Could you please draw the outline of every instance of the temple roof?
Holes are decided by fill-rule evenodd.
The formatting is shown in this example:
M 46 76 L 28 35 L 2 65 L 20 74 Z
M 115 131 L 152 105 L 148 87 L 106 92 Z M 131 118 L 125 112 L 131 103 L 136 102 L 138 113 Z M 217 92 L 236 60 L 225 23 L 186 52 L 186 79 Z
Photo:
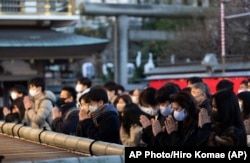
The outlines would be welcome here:
M 80 58 L 84 55 L 89 55 L 93 53 L 98 53 L 105 49 L 106 45 L 107 45 L 108 41 L 107 39 L 96 38 L 79 35 L 60 32 L 45 28 L 19 28 L 21 29 L 13 28 L 15 29 L 9 28 L 0 28 L 0 59 L 32 59 L 30 58 L 39 59 L 46 59 L 50 58 L 57 59 Z

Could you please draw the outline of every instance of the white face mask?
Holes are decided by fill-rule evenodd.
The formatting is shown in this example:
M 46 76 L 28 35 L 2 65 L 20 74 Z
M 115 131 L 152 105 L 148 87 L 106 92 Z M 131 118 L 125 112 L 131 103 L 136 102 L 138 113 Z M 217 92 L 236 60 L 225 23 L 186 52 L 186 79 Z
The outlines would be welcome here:
M 158 109 L 154 109 L 151 107 L 146 107 L 140 106 L 141 110 L 146 113 L 152 116 L 154 116 L 158 113 Z
M 163 116 L 167 116 L 172 113 L 173 109 L 172 109 L 171 105 L 166 106 L 168 107 L 162 106 L 164 107 L 160 106 L 160 111 Z
M 77 84 L 75 88 L 76 92 L 78 92 L 78 93 L 82 91 L 82 85 L 78 84 Z
M 35 96 L 39 93 L 37 90 L 29 90 L 29 92 L 30 96 L 34 97 Z
M 98 106 L 97 105 L 91 106 L 93 105 L 89 105 L 89 111 L 91 112 L 95 112 L 98 108 Z
M 10 95 L 12 100 L 14 100 L 18 98 L 18 96 L 16 92 L 11 92 L 11 94 Z
M 180 112 L 176 111 L 175 110 L 173 115 L 174 117 L 177 121 L 183 121 L 186 117 L 187 116 L 185 112 L 185 109 L 182 109 Z
M 118 111 L 121 112 L 123 112 L 125 105 L 126 104 L 119 104 L 119 102 L 116 106 Z

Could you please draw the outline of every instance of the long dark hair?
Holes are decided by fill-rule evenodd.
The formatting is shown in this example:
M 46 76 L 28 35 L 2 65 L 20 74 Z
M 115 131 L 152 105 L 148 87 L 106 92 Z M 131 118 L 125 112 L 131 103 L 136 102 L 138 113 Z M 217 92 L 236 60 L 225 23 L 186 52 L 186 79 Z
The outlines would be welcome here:
M 18 108 L 19 112 L 18 123 L 21 123 L 24 118 L 25 113 L 25 109 L 23 101 L 23 97 L 19 97 L 13 101 L 13 107 L 16 106 Z
M 122 95 L 118 95 L 115 99 L 113 103 L 116 108 L 117 106 L 117 105 L 120 99 L 124 99 L 123 100 L 125 103 L 126 104 L 132 103 L 132 101 L 131 97 L 127 94 L 120 94 Z M 118 112 L 119 118 L 121 123 L 122 118 L 123 114 L 122 116 L 123 112 Z
M 214 100 L 216 106 L 213 106 L 217 108 L 218 115 L 223 126 L 227 127 L 229 126 L 233 126 L 237 127 L 241 129 L 245 129 L 244 128 L 243 120 L 241 115 L 239 106 L 238 99 L 236 95 L 232 90 L 229 89 L 223 90 L 216 93 L 212 96 L 211 100 Z
M 140 126 L 141 126 L 141 124 L 139 120 L 140 115 L 145 115 L 143 111 L 141 111 L 141 110 L 137 104 L 133 103 L 128 103 L 130 104 L 126 104 L 124 108 L 122 120 L 121 126 L 122 125 L 126 133 L 128 133 L 130 136 L 130 130 L 131 126 L 136 124 Z
M 194 98 L 191 94 L 192 93 L 190 93 L 186 91 L 181 91 L 179 92 L 178 92 L 174 94 L 170 97 L 170 102 L 175 102 L 179 104 L 182 108 L 186 108 L 185 109 L 188 114 L 186 119 L 189 120 L 187 119 L 192 119 L 197 120 L 198 118 L 198 106 Z
M 216 120 L 213 126 L 213 130 L 217 132 L 215 133 L 221 134 L 223 133 L 228 135 L 232 135 L 235 146 L 246 146 L 247 144 L 247 135 L 243 121 L 243 119 L 241 115 L 237 96 L 236 95 L 231 89 L 226 89 L 218 92 L 213 95 L 211 99 L 213 105 L 217 110 L 215 118 L 213 115 L 214 115 L 212 112 L 212 119 Z
M 184 107 L 187 113 L 187 116 L 181 124 L 180 122 L 178 123 L 183 125 L 182 128 L 183 132 L 186 133 L 193 127 L 191 126 L 197 126 L 198 118 L 198 106 L 194 98 L 191 94 L 190 92 L 181 90 L 183 91 L 178 92 L 174 94 L 170 97 L 170 101 L 171 103 L 174 102 L 178 103 L 183 109 Z
M 250 92 L 248 91 L 244 91 L 238 94 L 237 95 L 238 99 L 242 100 L 242 114 L 241 114 L 243 118 L 243 120 L 246 119 L 250 118 Z

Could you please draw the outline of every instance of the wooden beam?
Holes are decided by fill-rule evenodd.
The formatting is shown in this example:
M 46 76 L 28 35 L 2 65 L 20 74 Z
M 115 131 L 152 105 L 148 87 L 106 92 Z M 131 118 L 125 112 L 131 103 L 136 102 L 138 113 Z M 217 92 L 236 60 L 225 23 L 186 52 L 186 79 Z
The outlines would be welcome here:
M 200 17 L 205 17 L 205 16 L 208 12 L 213 14 L 215 15 L 219 14 L 219 8 L 215 8 L 209 7 L 210 8 L 202 7 L 187 6 L 181 5 L 168 5 L 160 4 L 162 5 L 142 4 L 139 5 L 135 4 L 118 4 L 86 3 L 82 3 L 80 9 L 80 11 L 82 16 L 86 15 L 99 16 L 115 16 L 122 15 L 138 17 L 158 17 L 179 18 L 191 18 L 195 16 Z

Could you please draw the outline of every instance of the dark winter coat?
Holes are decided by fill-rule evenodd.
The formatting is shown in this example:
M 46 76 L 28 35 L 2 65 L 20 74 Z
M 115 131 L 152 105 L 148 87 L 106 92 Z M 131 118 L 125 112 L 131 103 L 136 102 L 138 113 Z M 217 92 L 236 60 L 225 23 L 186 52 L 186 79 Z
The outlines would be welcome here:
M 120 125 L 118 114 L 116 109 L 113 104 L 104 104 L 103 106 L 96 111 L 92 113 L 91 118 L 87 119 L 84 120 L 79 122 L 79 128 L 77 128 L 81 131 L 79 132 L 78 136 L 85 137 L 96 140 L 101 141 L 119 144 L 121 144 L 119 131 Z
M 80 109 L 76 108 L 76 102 L 71 102 L 66 104 L 62 107 L 60 109 L 62 112 L 62 117 L 55 118 L 52 122 L 52 129 L 53 131 L 62 133 L 70 135 L 76 135 L 77 123 L 78 125 L 79 117 L 79 110 Z

